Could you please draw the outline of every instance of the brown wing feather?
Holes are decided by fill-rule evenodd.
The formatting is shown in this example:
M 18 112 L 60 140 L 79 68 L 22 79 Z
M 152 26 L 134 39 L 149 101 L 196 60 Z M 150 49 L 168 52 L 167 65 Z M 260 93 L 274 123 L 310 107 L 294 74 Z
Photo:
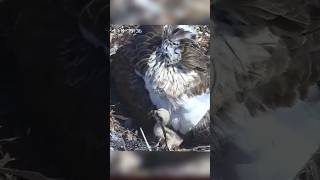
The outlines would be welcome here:
M 141 26 L 142 33 L 133 38 L 131 43 L 120 48 L 115 55 L 111 56 L 112 62 L 110 66 L 111 77 L 112 79 L 118 95 L 124 103 L 132 116 L 136 119 L 138 123 L 144 127 L 146 127 L 146 131 L 151 130 L 154 123 L 151 114 L 155 108 L 150 99 L 148 92 L 145 88 L 144 80 L 134 71 L 139 71 L 142 75 L 145 70 L 147 59 L 156 48 L 161 42 L 161 36 L 160 32 L 161 26 Z

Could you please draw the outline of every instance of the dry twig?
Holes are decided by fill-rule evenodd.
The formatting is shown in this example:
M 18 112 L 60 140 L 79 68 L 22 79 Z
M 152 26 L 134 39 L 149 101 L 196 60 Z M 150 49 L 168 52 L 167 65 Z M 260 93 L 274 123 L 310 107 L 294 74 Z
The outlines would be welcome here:
M 141 127 L 140 130 L 144 139 L 149 150 L 149 151 L 153 151 L 152 150 L 146 138 L 142 129 Z

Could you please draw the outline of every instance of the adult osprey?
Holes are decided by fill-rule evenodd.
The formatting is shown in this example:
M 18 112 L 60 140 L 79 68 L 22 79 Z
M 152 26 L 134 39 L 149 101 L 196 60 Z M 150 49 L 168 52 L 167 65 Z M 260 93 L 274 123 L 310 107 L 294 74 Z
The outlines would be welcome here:
M 204 118 L 209 120 L 210 99 L 209 82 L 209 57 L 202 51 L 197 43 L 197 32 L 193 26 L 181 25 L 167 25 L 163 26 L 141 26 L 142 33 L 134 37 L 131 43 L 120 48 L 115 55 L 111 55 L 111 73 L 119 95 L 128 107 L 128 109 L 136 119 L 140 120 L 144 127 L 151 127 L 155 122 L 149 119 L 154 118 L 154 112 L 161 117 L 160 124 L 166 124 L 166 128 L 167 133 L 172 135 L 169 139 L 176 135 L 172 132 L 168 127 L 183 135 L 187 134 Z M 158 109 L 163 109 L 169 112 L 170 119 L 165 123 L 161 111 L 155 111 Z M 179 145 L 181 142 L 177 136 L 177 141 L 170 143 L 169 149 Z

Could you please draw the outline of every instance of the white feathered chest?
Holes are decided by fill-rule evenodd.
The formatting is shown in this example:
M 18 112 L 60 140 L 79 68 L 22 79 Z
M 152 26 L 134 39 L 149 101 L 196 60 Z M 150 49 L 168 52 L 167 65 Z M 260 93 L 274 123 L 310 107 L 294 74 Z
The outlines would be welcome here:
M 178 68 L 174 66 L 169 67 L 165 67 L 164 63 L 157 62 L 155 52 L 150 57 L 148 64 L 148 69 L 143 77 L 145 82 L 145 86 L 149 93 L 150 98 L 153 103 L 158 108 L 164 108 L 170 111 L 171 119 L 171 126 L 176 130 L 183 134 L 185 134 L 193 128 L 203 117 L 210 108 L 210 94 L 209 89 L 205 92 L 199 95 L 190 96 L 188 97 L 185 92 L 197 85 L 196 81 L 200 81 L 199 75 L 193 71 L 185 72 Z

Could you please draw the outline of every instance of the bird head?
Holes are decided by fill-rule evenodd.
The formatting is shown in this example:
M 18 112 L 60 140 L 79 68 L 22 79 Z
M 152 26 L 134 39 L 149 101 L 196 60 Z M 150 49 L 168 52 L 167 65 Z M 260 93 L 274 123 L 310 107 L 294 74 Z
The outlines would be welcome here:
M 197 37 L 197 32 L 193 26 L 187 25 L 165 25 L 164 27 L 161 46 L 157 48 L 156 52 L 156 56 L 158 57 L 160 61 L 164 62 L 167 66 L 174 65 L 181 61 L 184 49 L 185 43 L 183 42 L 188 41 L 195 41 Z

